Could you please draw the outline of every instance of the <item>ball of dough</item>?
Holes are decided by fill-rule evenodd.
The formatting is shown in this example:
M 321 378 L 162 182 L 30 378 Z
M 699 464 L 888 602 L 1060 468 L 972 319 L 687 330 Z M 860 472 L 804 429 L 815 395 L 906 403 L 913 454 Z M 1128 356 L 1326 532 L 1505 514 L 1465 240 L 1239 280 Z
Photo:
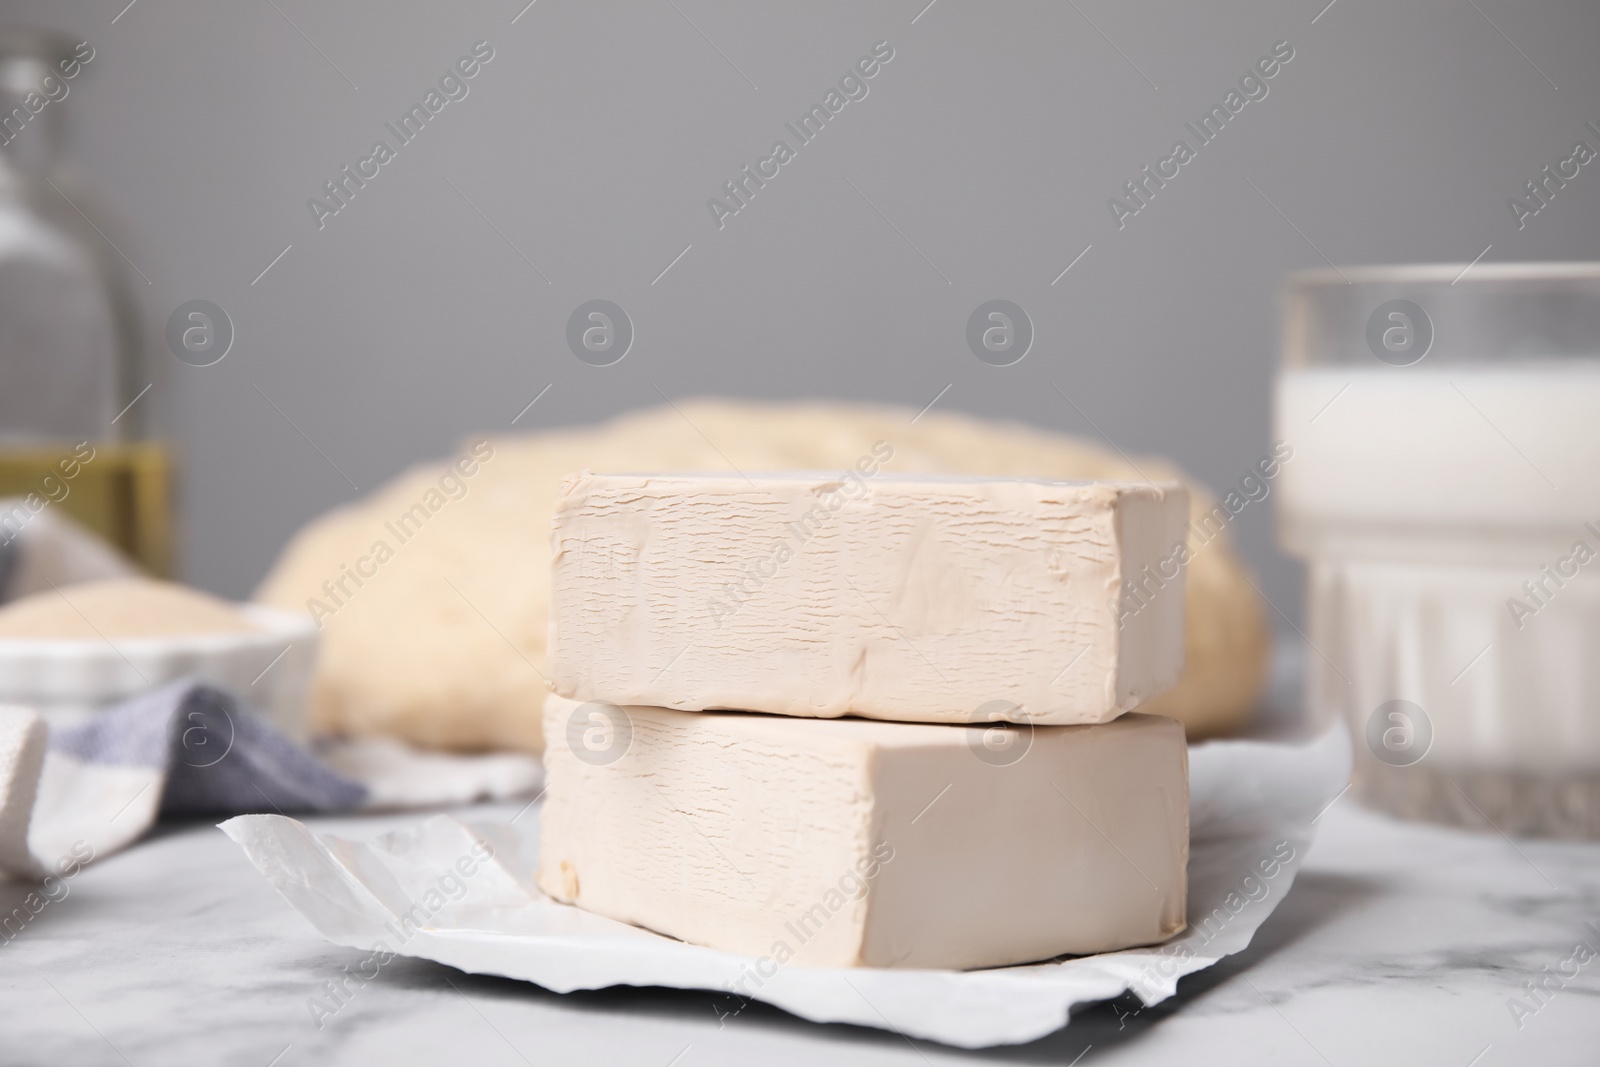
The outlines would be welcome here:
M 324 633 L 311 704 L 313 730 L 350 735 L 392 735 L 423 745 L 466 750 L 508 747 L 539 752 L 550 573 L 550 516 L 556 486 L 572 471 L 845 469 L 883 440 L 895 449 L 885 471 L 1074 479 L 1183 480 L 1191 486 L 1194 515 L 1210 511 L 1213 501 L 1172 465 L 1156 460 L 1131 461 L 1096 445 L 1037 429 L 951 414 L 882 407 L 703 400 L 627 414 L 597 427 L 475 440 L 449 461 L 415 467 L 368 497 L 313 521 L 292 540 L 255 595 L 261 602 L 315 614 Z M 1229 732 L 1251 713 L 1264 682 L 1269 636 L 1261 604 L 1225 534 L 1193 549 L 1187 576 L 1186 670 L 1178 686 L 1140 709 L 1179 718 L 1193 736 Z

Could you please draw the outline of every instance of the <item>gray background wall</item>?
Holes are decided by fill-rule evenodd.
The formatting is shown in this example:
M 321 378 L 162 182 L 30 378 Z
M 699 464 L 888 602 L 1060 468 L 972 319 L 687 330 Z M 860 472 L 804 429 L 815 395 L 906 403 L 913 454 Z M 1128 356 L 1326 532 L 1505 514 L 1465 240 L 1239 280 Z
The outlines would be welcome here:
M 204 297 L 226 308 L 238 332 L 233 351 L 215 367 L 190 368 L 154 347 L 167 375 L 150 398 L 184 448 L 187 576 L 224 594 L 246 593 L 300 523 L 481 428 L 503 428 L 548 383 L 553 388 L 518 426 L 544 427 L 592 420 L 671 396 L 834 397 L 924 405 L 949 383 L 939 406 L 1110 439 L 1126 451 L 1167 453 L 1214 487 L 1235 481 L 1267 447 L 1279 275 L 1309 265 L 1472 259 L 1596 258 L 1600 253 L 1600 175 L 1588 169 L 1520 233 L 1505 201 L 1600 120 L 1600 6 L 1581 0 L 1298 1 L 987 3 L 958 0 L 747 5 L 713 0 L 388 2 L 7 1 L 0 18 L 58 26 L 91 41 L 98 54 L 60 107 L 72 133 L 68 155 L 107 206 L 150 285 L 137 284 L 154 339 L 177 304 Z M 830 127 L 719 233 L 705 203 L 881 39 L 896 56 Z M 320 231 L 305 204 L 480 39 L 496 57 L 400 156 Z M 1120 231 L 1105 204 L 1282 39 L 1296 56 L 1199 157 Z M 638 330 L 632 353 L 609 369 L 581 364 L 563 343 L 568 313 L 596 296 L 622 304 Z M 1033 352 L 1008 369 L 980 364 L 963 340 L 969 312 L 996 296 L 1021 304 L 1036 325 Z M 1298 615 L 1299 573 L 1273 546 L 1268 508 L 1250 508 L 1239 521 L 1243 547 L 1277 605 Z

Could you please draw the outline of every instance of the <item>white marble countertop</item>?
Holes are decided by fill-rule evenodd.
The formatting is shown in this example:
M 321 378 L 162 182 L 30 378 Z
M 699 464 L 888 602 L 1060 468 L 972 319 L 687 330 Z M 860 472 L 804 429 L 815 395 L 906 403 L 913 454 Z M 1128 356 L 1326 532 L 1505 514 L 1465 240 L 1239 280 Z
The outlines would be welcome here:
M 9 1064 L 417 1064 L 622 1063 L 651 1065 L 951 1062 L 1273 1064 L 1591 1064 L 1600 1060 L 1600 959 L 1539 1002 L 1523 986 L 1556 970 L 1582 940 L 1600 949 L 1600 845 L 1533 842 L 1396 822 L 1363 810 L 1346 796 L 1323 816 L 1303 874 L 1247 952 L 1184 981 L 1176 999 L 1139 1013 L 1131 1000 L 1085 1008 L 1069 1027 L 1030 1045 L 969 1053 L 857 1027 L 813 1025 L 757 1004 L 719 1026 L 712 994 L 650 989 L 619 989 L 562 996 L 518 982 L 470 976 L 431 962 L 398 958 L 319 1029 L 306 1001 L 362 954 L 328 944 L 259 876 L 238 848 L 209 823 L 165 824 L 148 840 L 84 870 L 11 941 L 0 941 L 0 1063 Z M 306 820 L 316 830 L 364 837 L 423 818 L 412 815 Z M 9 913 L 26 888 L 0 883 L 0 905 Z M 1517 1023 L 1507 1001 L 1514 996 L 1538 1010 Z M 471 808 L 477 817 L 514 814 L 516 806 Z
M 1309 1065 L 1404 1064 L 1408 1067 L 1600 1064 L 1600 955 L 1563 981 L 1552 977 L 1583 941 L 1600 953 L 1600 844 L 1530 841 L 1398 821 L 1362 808 L 1346 794 L 1325 813 L 1298 881 L 1245 953 L 1183 980 L 1176 998 L 1143 1011 L 1132 997 L 1083 1008 L 1067 1028 L 1027 1045 L 968 1052 L 860 1027 L 812 1024 L 757 1002 L 719 1022 L 726 1002 L 711 993 L 633 987 L 560 995 L 526 983 L 469 975 L 430 961 L 397 957 L 320 1027 L 308 1002 L 365 955 L 326 943 L 211 822 L 165 822 L 135 847 L 87 867 L 14 938 L 0 928 L 0 1067 L 8 1065 L 386 1065 L 641 1064 L 652 1067 L 728 1064 L 914 1064 L 980 1062 L 1059 1064 Z M 1300 647 L 1291 640 L 1282 646 L 1267 706 L 1250 731 L 1257 737 L 1297 736 Z M 420 822 L 430 811 L 383 816 L 305 818 L 312 830 L 361 839 Z M 476 819 L 511 818 L 523 804 L 453 809 Z M 10 914 L 30 888 L 0 881 L 0 917 Z M 1529 981 L 1552 990 L 1535 999 Z

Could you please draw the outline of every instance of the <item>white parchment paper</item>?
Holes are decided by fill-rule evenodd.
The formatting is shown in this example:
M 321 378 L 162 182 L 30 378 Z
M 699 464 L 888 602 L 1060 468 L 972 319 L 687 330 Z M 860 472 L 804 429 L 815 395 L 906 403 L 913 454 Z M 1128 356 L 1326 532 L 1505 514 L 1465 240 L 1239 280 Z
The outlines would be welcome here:
M 1178 979 L 1246 948 L 1256 930 L 1288 893 L 1314 833 L 1314 821 L 1348 782 L 1349 737 L 1338 728 L 1308 746 L 1230 740 L 1191 749 L 1191 844 L 1188 930 L 1163 945 L 1029 965 L 967 972 L 918 970 L 783 967 L 720 951 L 697 947 L 554 902 L 533 887 L 539 833 L 534 811 L 512 824 L 467 823 L 444 815 L 364 844 L 311 833 L 299 821 L 272 815 L 240 816 L 220 825 L 282 894 L 327 940 L 370 954 L 378 951 L 429 959 L 470 972 L 526 980 L 560 993 L 626 984 L 719 991 L 731 1014 L 742 1001 L 731 989 L 813 1021 L 854 1023 L 970 1048 L 1029 1041 L 1066 1025 L 1073 1005 L 1134 993 L 1148 1006 L 1174 995 Z

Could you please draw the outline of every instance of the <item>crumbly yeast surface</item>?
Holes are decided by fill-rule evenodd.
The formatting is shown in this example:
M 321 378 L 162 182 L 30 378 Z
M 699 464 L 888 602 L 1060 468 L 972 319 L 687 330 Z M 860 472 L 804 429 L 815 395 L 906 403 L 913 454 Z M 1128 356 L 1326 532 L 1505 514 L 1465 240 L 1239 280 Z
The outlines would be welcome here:
M 637 706 L 620 709 L 551 696 L 546 707 L 548 788 L 542 813 L 539 887 L 557 900 L 704 946 L 794 965 L 959 968 L 996 966 L 1160 942 L 1184 926 L 1188 832 L 1187 753 L 1182 726 L 1174 720 L 1134 713 L 1102 726 L 971 729 L 959 726 L 686 712 Z M 1007 734 L 1018 748 L 998 744 L 991 731 Z
M 1169 581 L 1133 611 L 1124 604 L 1124 582 L 1160 565 L 1184 541 L 1188 497 L 1179 485 L 962 479 L 893 475 L 870 469 L 866 474 L 576 475 L 565 483 L 555 506 L 550 675 L 557 694 L 693 710 L 732 709 L 818 717 L 849 715 L 905 721 L 1009 721 L 1064 724 L 1107 721 L 1175 685 L 1182 669 L 1184 593 L 1180 565 L 1170 561 Z
M 96 641 L 112 638 L 138 638 L 230 632 L 250 632 L 257 627 L 231 604 L 203 592 L 174 583 L 144 578 L 121 578 L 81 584 L 35 594 L 0 607 L 0 639 L 70 639 Z

